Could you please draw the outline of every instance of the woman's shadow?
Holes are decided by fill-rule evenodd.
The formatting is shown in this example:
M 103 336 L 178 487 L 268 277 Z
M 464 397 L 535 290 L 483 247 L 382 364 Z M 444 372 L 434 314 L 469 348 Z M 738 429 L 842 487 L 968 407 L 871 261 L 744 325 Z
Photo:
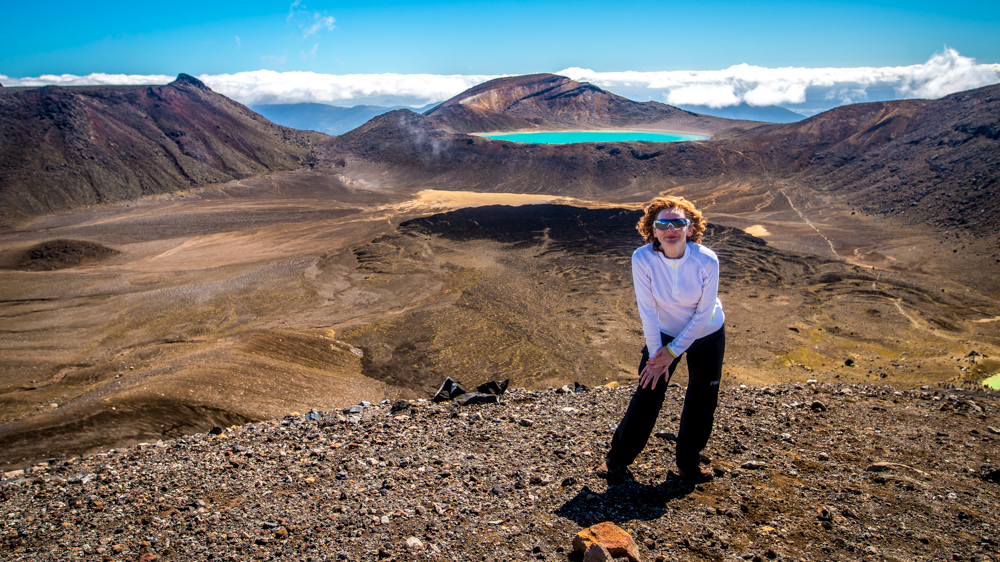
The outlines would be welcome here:
M 571 520 L 584 527 L 605 521 L 610 521 L 617 524 L 633 520 L 645 520 L 658 519 L 664 515 L 668 504 L 671 500 L 685 496 L 696 489 L 696 485 L 684 481 L 671 471 L 666 480 L 656 485 L 639 483 L 630 473 L 619 482 L 610 483 L 605 492 L 595 492 L 585 484 L 576 495 L 557 509 L 556 514 Z

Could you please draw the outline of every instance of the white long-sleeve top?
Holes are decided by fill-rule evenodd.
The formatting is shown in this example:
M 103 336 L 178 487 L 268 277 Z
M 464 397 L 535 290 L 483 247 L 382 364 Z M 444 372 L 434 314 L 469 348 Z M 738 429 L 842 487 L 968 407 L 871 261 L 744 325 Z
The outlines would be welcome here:
M 712 250 L 699 244 L 688 241 L 683 257 L 676 259 L 667 258 L 663 253 L 654 250 L 651 243 L 637 249 L 632 256 L 633 281 L 644 334 L 650 358 L 662 347 L 661 332 L 674 337 L 668 346 L 675 356 L 680 356 L 694 341 L 717 331 L 724 323 L 724 314 L 721 302 L 718 297 L 719 269 L 718 257 Z

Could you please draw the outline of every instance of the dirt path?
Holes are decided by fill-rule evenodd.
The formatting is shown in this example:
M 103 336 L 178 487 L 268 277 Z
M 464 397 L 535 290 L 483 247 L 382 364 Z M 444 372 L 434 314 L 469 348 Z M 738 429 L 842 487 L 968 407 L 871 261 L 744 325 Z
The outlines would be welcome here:
M 838 259 L 848 261 L 846 258 L 838 253 L 832 241 L 819 230 L 812 221 L 801 212 L 794 204 L 789 196 L 785 192 L 783 188 L 778 191 L 784 196 L 792 210 L 813 230 L 825 241 L 830 248 L 831 253 Z

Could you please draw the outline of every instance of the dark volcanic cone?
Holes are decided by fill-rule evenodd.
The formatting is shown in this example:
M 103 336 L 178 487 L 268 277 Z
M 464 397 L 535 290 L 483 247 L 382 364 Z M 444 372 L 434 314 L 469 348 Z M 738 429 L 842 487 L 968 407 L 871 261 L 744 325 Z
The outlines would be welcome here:
M 60 239 L 41 243 L 20 252 L 12 261 L 10 268 L 28 271 L 38 271 L 64 269 L 98 261 L 114 255 L 118 252 L 101 244 L 87 241 Z

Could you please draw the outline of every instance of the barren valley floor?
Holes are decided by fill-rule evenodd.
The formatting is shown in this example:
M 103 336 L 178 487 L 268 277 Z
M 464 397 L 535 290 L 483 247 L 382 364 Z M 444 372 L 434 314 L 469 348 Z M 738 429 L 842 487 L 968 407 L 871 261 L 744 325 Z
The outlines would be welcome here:
M 366 400 L 427 397 L 446 375 L 470 384 L 510 377 L 513 387 L 542 388 L 578 381 L 589 386 L 632 379 L 641 339 L 628 258 L 640 241 L 634 230 L 638 204 L 654 192 L 587 201 L 540 195 L 482 194 L 376 187 L 341 177 L 302 170 L 181 194 L 39 218 L 0 236 L 0 468 L 7 470 L 42 460 L 316 409 L 329 410 Z M 724 382 L 729 386 L 807 381 L 885 384 L 908 388 L 929 384 L 975 384 L 1000 369 L 1000 290 L 995 240 L 901 225 L 867 216 L 786 185 L 767 189 L 721 184 L 711 191 L 672 189 L 695 200 L 715 227 L 704 242 L 720 254 L 729 339 Z

